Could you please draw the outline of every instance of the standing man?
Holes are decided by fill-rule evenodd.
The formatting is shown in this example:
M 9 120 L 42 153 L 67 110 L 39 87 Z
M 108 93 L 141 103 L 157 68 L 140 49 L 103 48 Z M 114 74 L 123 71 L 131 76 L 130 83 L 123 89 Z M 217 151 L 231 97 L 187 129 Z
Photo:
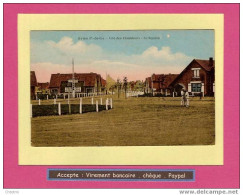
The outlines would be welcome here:
M 187 91 L 185 91 L 185 96 L 184 94 L 185 99 L 184 99 L 186 107 L 189 107 L 189 92 Z
M 185 100 L 184 102 L 185 97 L 183 96 L 185 96 L 184 87 L 181 92 L 181 106 L 184 106 L 185 104 Z

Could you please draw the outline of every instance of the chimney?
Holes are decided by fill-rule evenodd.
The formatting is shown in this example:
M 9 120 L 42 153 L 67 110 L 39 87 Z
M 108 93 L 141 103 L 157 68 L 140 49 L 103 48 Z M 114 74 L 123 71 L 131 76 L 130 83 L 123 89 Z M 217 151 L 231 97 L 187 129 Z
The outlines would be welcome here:
M 209 66 L 213 66 L 214 61 L 213 63 L 213 57 L 210 57 L 209 60 Z

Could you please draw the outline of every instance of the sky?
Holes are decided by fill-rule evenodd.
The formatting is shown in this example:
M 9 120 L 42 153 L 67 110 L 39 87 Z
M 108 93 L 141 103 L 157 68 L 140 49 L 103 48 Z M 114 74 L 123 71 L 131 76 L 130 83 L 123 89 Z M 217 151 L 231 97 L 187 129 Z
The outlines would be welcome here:
M 72 69 L 72 57 L 74 61 L 76 73 L 85 73 L 94 72 L 100 74 L 105 79 L 107 74 L 116 80 L 117 78 L 122 79 L 125 75 L 129 81 L 136 80 L 144 80 L 152 74 L 166 74 L 170 73 L 174 74 L 178 74 L 194 59 L 207 59 L 214 56 L 214 30 L 209 30 L 141 30 L 137 31 L 31 31 L 30 50 L 31 70 L 36 72 L 37 82 L 49 82 L 51 74 L 60 73 L 71 73 Z

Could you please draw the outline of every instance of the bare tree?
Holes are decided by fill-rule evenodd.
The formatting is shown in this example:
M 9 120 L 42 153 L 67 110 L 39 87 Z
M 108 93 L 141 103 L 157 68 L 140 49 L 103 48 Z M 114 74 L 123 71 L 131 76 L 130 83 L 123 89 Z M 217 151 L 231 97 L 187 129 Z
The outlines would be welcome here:
M 117 87 L 118 95 L 118 99 L 120 97 L 120 93 L 121 83 L 119 78 L 118 77 L 116 85 Z
M 127 81 L 127 77 L 124 77 L 123 82 L 123 84 L 125 92 L 125 98 L 127 98 L 127 88 L 128 82 Z

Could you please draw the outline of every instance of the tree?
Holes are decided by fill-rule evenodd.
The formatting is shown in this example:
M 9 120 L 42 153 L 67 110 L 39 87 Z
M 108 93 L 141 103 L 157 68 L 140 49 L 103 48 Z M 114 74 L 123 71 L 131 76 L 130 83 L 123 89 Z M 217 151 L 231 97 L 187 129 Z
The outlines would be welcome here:
M 122 84 L 121 83 L 119 78 L 118 77 L 116 85 L 118 93 L 118 99 L 120 96 L 120 89 Z
M 115 87 L 116 89 L 116 84 L 113 85 L 108 89 L 111 90 L 113 96 L 114 92 Z
M 135 82 L 134 89 L 136 91 L 144 91 L 145 86 L 145 82 L 138 80 Z
M 127 88 L 128 82 L 127 81 L 127 77 L 124 77 L 123 81 L 123 85 L 125 92 L 125 98 L 127 98 Z
M 113 93 L 113 91 L 116 86 L 116 81 L 108 74 L 106 77 L 106 89 L 108 90 L 112 90 L 112 95 Z

